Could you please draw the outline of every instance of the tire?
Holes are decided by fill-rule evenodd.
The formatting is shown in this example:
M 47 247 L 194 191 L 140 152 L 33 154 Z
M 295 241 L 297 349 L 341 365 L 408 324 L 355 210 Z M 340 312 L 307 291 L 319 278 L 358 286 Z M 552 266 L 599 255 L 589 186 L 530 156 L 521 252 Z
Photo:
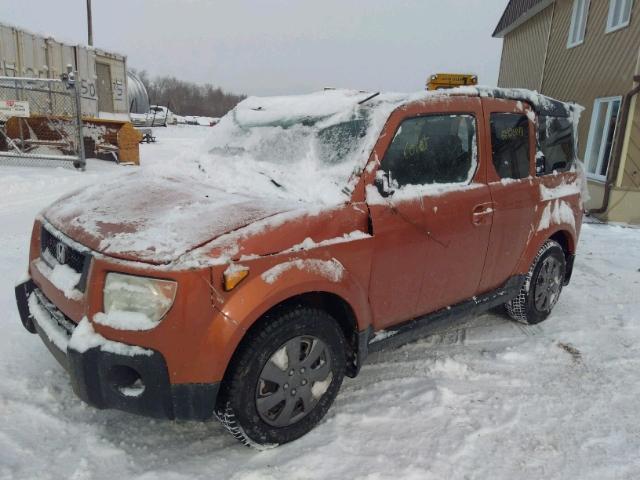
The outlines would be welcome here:
M 216 408 L 216 415 L 229 432 L 243 444 L 260 449 L 268 448 L 293 441 L 310 431 L 326 414 L 338 393 L 345 374 L 346 364 L 346 344 L 343 334 L 336 321 L 322 309 L 301 306 L 278 310 L 266 317 L 258 328 L 250 332 L 239 348 L 225 377 Z
M 542 246 L 537 254 L 527 275 L 525 282 L 518 295 L 513 299 L 505 304 L 506 310 L 510 317 L 517 321 L 527 324 L 536 324 L 545 320 L 550 314 L 558 300 L 563 287 L 566 269 L 566 261 L 564 252 L 560 244 L 553 240 L 547 240 Z

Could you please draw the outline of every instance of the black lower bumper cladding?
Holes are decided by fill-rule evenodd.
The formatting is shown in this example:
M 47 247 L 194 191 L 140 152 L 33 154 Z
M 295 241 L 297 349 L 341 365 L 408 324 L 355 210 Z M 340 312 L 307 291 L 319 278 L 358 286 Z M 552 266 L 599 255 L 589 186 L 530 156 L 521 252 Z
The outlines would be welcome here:
M 116 409 L 136 414 L 157 418 L 192 420 L 209 420 L 213 415 L 219 384 L 171 384 L 165 360 L 160 352 L 144 349 L 149 354 L 125 355 L 106 351 L 100 347 L 91 348 L 82 352 L 70 348 L 62 349 L 52 341 L 46 330 L 31 313 L 29 307 L 29 297 L 34 293 L 38 293 L 38 297 L 43 298 L 32 279 L 15 287 L 17 304 L 22 323 L 29 332 L 38 334 L 52 354 L 69 373 L 74 392 L 83 400 L 90 405 L 100 409 Z M 51 311 L 54 306 L 41 301 L 44 311 Z M 51 318 L 52 322 L 61 314 L 58 310 Z M 58 327 L 70 337 L 68 330 L 60 326 Z

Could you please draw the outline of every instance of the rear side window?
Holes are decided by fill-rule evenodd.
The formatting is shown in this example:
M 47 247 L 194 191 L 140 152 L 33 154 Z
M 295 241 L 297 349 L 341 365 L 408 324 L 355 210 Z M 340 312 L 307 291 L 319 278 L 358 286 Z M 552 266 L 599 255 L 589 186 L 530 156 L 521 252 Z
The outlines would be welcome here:
M 529 142 L 529 121 L 526 115 L 503 113 L 492 113 L 491 118 L 491 125 L 493 160 L 496 171 L 501 178 L 523 179 L 529 176 L 530 155 Z
M 476 126 L 475 117 L 471 115 L 432 115 L 407 119 L 402 122 L 381 163 L 381 170 L 389 175 L 390 184 L 396 188 L 408 185 L 447 184 L 454 183 L 469 183 L 475 174 L 476 166 Z
M 575 156 L 575 147 L 573 129 L 573 124 L 569 118 L 565 118 L 545 116 L 540 116 L 538 120 L 538 157 L 536 163 L 536 172 L 538 176 L 551 174 L 555 172 L 566 172 L 572 168 Z

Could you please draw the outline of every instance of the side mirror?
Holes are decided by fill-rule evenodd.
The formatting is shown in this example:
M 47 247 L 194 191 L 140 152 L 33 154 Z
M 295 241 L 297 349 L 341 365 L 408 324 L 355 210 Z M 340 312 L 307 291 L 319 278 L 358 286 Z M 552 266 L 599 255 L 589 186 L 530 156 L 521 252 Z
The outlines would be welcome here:
M 391 187 L 390 176 L 388 172 L 379 171 L 374 183 L 378 191 L 383 198 L 387 198 L 393 195 L 395 190 Z

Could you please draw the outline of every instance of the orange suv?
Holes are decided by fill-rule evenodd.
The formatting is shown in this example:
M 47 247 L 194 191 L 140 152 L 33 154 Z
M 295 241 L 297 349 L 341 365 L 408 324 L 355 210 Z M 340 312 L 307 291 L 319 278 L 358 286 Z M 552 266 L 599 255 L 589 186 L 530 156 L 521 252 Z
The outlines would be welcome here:
M 504 304 L 514 320 L 531 324 L 547 319 L 570 278 L 582 219 L 582 175 L 574 138 L 580 109 L 527 91 L 469 88 L 409 95 L 329 91 L 298 97 L 248 98 L 222 119 L 202 152 L 153 173 L 144 170 L 75 192 L 57 201 L 35 220 L 30 249 L 29 280 L 16 287 L 17 304 L 26 330 L 38 334 L 70 376 L 74 391 L 90 405 L 168 419 L 205 420 L 216 416 L 236 438 L 248 445 L 264 447 L 292 441 L 312 429 L 328 411 L 345 376 L 355 377 L 371 351 L 404 343 L 446 321 Z

